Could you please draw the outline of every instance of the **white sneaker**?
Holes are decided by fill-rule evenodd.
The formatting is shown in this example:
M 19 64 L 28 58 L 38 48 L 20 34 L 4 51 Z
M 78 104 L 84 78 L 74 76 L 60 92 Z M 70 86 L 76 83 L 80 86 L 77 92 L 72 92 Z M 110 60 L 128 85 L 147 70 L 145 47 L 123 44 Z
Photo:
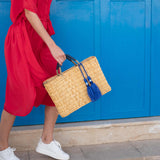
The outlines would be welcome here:
M 0 160 L 20 160 L 14 153 L 14 151 L 17 149 L 9 147 L 1 151 L 0 152 Z
M 58 141 L 54 140 L 49 144 L 47 144 L 43 143 L 41 137 L 39 141 L 39 142 L 36 148 L 36 152 L 46 155 L 59 160 L 69 160 L 70 158 L 70 156 L 62 150 L 60 143 Z

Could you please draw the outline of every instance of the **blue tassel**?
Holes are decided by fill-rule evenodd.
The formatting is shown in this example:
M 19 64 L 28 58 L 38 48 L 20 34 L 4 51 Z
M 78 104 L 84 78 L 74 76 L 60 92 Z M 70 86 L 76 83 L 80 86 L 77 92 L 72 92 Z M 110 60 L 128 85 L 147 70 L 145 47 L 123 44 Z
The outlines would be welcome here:
M 90 84 L 91 85 L 89 85 L 87 80 L 84 78 L 85 84 L 86 82 L 87 90 L 88 94 L 92 102 L 96 101 L 97 100 L 102 96 L 101 92 L 96 84 L 94 83 L 93 82 L 89 76 L 88 76 Z
M 88 95 L 90 98 L 92 102 L 93 102 L 99 99 L 102 95 L 100 90 L 96 84 L 92 81 L 90 75 L 89 77 L 82 63 L 81 63 L 79 64 L 78 65 L 80 70 L 83 76 L 85 84 L 86 84 L 87 88 Z M 82 66 L 87 76 L 87 79 L 85 78 L 83 73 L 80 67 L 80 64 Z M 87 82 L 89 81 L 89 83 Z M 87 80 L 88 78 L 88 81 Z
M 96 84 L 91 80 L 91 77 L 87 76 L 89 77 L 87 77 L 91 85 L 90 88 L 91 86 L 93 93 L 94 91 L 94 101 L 98 100 L 102 95 L 100 90 Z

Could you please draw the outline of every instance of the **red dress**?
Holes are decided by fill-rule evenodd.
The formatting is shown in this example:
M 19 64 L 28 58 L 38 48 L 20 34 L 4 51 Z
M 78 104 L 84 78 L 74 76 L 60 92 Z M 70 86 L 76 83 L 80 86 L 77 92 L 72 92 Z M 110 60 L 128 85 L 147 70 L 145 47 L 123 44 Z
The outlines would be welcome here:
M 43 86 L 43 81 L 52 76 L 56 75 L 56 69 L 57 61 L 53 57 L 48 47 L 38 34 L 33 28 L 25 16 L 24 12 L 24 8 L 25 8 L 33 12 L 37 13 L 43 25 L 49 34 L 50 35 L 55 34 L 49 15 L 51 2 L 53 0 L 11 0 L 11 4 L 10 17 L 13 23 L 9 28 L 8 32 L 5 39 L 5 44 L 4 48 L 7 71 L 6 92 L 5 97 L 4 110 L 14 115 L 19 116 L 25 116 L 31 112 L 33 106 L 37 107 L 41 104 L 52 106 L 54 107 L 55 105 L 49 96 L 47 92 Z

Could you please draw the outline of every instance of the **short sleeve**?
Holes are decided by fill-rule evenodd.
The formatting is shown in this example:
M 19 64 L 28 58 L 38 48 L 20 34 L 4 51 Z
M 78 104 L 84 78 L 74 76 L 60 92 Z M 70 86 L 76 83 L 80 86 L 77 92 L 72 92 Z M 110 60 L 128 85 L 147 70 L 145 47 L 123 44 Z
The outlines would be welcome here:
M 36 3 L 37 5 L 36 0 L 23 0 L 23 10 L 25 8 L 33 12 L 37 13 L 38 11 L 37 7 Z
M 24 10 L 25 9 L 27 9 L 35 13 L 38 13 L 37 2 L 37 0 L 11 0 L 11 4 L 10 17 L 13 23 L 18 17 L 19 16 L 20 16 Z

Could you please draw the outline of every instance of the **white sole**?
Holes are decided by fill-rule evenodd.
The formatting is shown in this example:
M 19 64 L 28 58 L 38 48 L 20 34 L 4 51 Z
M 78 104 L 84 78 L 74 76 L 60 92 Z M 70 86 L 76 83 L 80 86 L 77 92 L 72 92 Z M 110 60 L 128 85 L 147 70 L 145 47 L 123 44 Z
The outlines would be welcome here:
M 4 160 L 5 159 L 0 158 L 0 160 Z
M 58 157 L 52 153 L 48 152 L 45 150 L 38 148 L 36 148 L 36 152 L 50 157 L 60 160 L 70 160 L 68 159 L 62 159 Z
M 0 160 L 4 160 L 5 159 L 0 158 Z

